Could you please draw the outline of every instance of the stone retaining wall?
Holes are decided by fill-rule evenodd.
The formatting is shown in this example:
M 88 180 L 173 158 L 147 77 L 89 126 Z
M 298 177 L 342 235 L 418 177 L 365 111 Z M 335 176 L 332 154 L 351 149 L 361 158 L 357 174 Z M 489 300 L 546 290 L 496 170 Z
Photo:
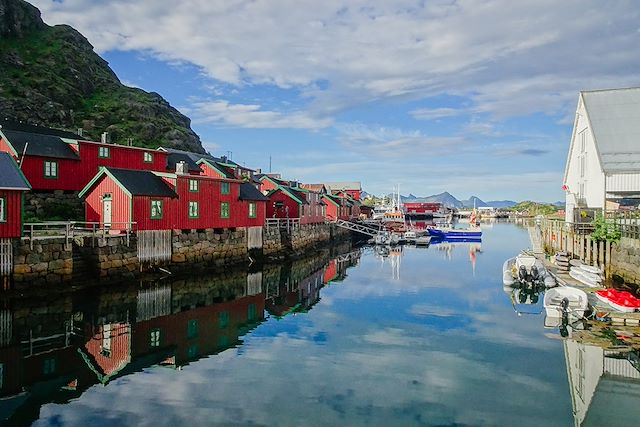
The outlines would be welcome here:
M 34 217 L 42 220 L 63 219 L 61 218 L 69 219 L 82 220 L 84 216 L 84 210 L 82 201 L 78 196 L 79 192 L 67 192 L 59 190 L 49 192 L 41 191 L 33 191 L 25 192 L 24 214 L 27 219 Z
M 34 241 L 33 247 L 25 240 L 14 242 L 14 280 L 17 282 L 27 282 L 36 284 L 41 283 L 59 283 L 71 278 L 73 271 L 73 257 L 72 246 L 67 244 L 63 238 Z
M 612 245 L 611 254 L 610 273 L 622 278 L 625 282 L 629 283 L 640 284 L 640 240 L 627 238 L 623 237 L 617 245 Z
M 52 239 L 34 242 L 32 250 L 27 238 L 14 243 L 14 280 L 24 284 L 41 283 L 59 283 L 80 276 L 118 279 L 135 277 L 140 272 L 158 266 L 140 265 L 137 252 L 137 241 L 134 234 L 128 239 L 124 236 L 109 236 L 105 238 L 94 238 L 90 237 L 78 238 L 67 243 L 64 239 Z M 283 229 L 263 229 L 263 248 L 248 250 L 246 229 L 172 231 L 172 253 L 171 260 L 159 266 L 175 271 L 199 267 L 217 267 L 266 259 L 282 258 L 288 255 L 300 256 L 310 249 L 327 243 L 348 239 L 351 232 L 327 224 L 301 225 L 289 233 Z

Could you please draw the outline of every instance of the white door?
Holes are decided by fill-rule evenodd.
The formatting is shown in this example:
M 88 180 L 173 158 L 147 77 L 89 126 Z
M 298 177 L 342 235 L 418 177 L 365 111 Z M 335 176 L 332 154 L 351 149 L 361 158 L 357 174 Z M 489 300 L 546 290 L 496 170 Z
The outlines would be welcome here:
M 109 227 L 111 226 L 112 218 L 112 202 L 111 198 L 105 198 L 103 201 L 103 222 L 105 227 Z

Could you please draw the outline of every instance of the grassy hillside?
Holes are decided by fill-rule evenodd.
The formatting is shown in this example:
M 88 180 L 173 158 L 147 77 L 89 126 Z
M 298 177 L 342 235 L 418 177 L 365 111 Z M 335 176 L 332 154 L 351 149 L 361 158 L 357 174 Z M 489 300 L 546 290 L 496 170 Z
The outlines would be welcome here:
M 203 152 L 201 142 L 196 134 L 190 129 L 190 120 L 174 108 L 158 94 L 124 86 L 102 58 L 95 53 L 92 46 L 80 33 L 66 25 L 48 26 L 41 21 L 38 10 L 19 0 L 0 0 L 0 12 L 21 10 L 10 16 L 4 12 L 0 19 L 0 113 L 2 117 L 29 123 L 73 130 L 81 127 L 91 139 L 99 139 L 102 132 L 109 132 L 112 142 L 125 143 L 130 137 L 137 146 L 156 147 L 161 145 Z M 25 30 L 11 31 L 10 25 Z

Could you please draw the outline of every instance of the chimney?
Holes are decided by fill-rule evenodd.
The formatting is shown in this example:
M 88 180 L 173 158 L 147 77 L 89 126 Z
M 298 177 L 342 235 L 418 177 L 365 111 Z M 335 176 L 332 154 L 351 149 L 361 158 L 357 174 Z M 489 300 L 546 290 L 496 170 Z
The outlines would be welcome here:
M 81 136 L 82 138 L 83 134 L 83 128 L 78 128 L 77 131 L 77 135 Z
M 298 186 L 298 182 L 296 181 L 290 181 L 290 186 L 293 188 L 297 188 Z
M 188 173 L 187 166 L 185 161 L 181 161 L 176 163 L 176 174 L 182 175 L 186 175 Z
M 101 135 L 101 143 L 105 144 L 109 143 L 109 136 L 108 132 L 103 132 Z
M 128 138 L 127 141 L 127 145 L 129 146 L 133 146 L 133 138 Z
M 261 168 L 257 168 L 255 172 L 257 174 L 262 174 Z
M 227 157 L 225 156 L 221 156 L 221 159 L 222 163 L 227 163 Z

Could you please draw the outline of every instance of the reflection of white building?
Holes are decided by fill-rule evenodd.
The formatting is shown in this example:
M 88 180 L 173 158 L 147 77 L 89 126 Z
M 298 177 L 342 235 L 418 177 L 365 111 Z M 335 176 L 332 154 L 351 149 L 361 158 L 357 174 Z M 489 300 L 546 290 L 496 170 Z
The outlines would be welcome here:
M 579 222 L 574 213 L 580 208 L 603 209 L 606 201 L 617 202 L 626 198 L 639 199 L 640 192 L 640 88 L 587 91 L 580 92 L 571 141 L 564 174 L 564 188 L 566 192 L 566 213 L 565 220 L 572 223 Z
M 608 351 L 596 346 L 585 345 L 572 340 L 564 340 L 564 347 L 568 378 L 572 400 L 574 418 L 576 427 L 596 426 L 601 427 L 626 427 L 640 424 L 640 372 L 632 363 L 628 355 L 633 356 L 633 353 L 622 353 L 615 351 Z

